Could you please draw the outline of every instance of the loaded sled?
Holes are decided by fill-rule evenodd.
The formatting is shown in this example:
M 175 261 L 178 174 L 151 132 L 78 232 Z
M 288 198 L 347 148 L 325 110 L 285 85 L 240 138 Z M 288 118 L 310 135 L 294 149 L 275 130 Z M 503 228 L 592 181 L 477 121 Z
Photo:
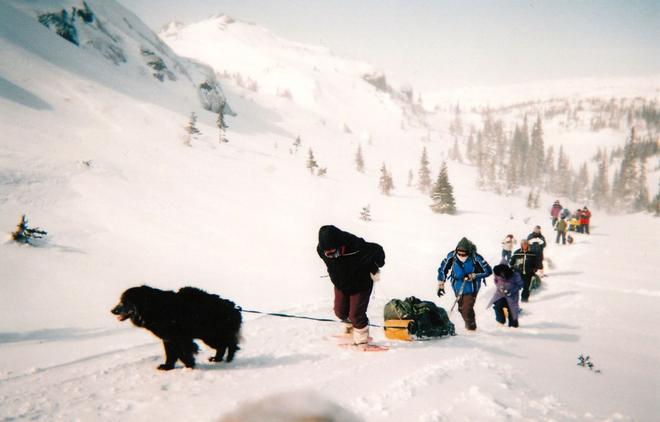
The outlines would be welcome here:
M 431 301 L 423 301 L 413 296 L 404 300 L 396 299 L 391 300 L 384 306 L 384 331 L 386 338 L 393 340 L 409 341 L 439 337 L 450 335 L 455 335 L 455 328 L 453 323 L 449 319 L 446 311 Z

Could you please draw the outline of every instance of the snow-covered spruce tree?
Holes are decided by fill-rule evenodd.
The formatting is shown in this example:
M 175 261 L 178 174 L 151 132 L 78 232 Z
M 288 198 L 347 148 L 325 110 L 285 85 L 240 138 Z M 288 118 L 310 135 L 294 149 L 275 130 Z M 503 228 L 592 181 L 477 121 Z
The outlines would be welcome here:
M 528 156 L 528 168 L 527 172 L 531 185 L 534 186 L 540 182 L 544 173 L 544 156 L 545 150 L 544 145 L 542 123 L 540 115 L 538 115 L 537 120 L 533 126 L 531 134 L 531 143 Z
M 380 170 L 381 174 L 379 181 L 379 187 L 382 194 L 389 196 L 391 192 L 394 188 L 393 180 L 391 176 L 386 167 L 384 162 Z
M 426 147 L 424 147 L 422 153 L 420 161 L 420 168 L 418 174 L 418 186 L 419 190 L 423 193 L 427 193 L 431 186 L 431 182 L 429 164 Z
M 432 203 L 430 206 L 434 213 L 452 214 L 456 214 L 456 209 L 455 200 L 453 194 L 453 188 L 448 179 L 448 172 L 446 163 L 443 162 L 436 182 L 431 194 Z
M 360 219 L 364 221 L 371 221 L 370 206 L 371 205 L 367 205 L 363 207 L 360 213 Z
M 660 182 L 659 180 L 658 187 L 658 191 L 655 196 L 649 207 L 649 211 L 654 213 L 655 217 L 660 217 Z
M 594 178 L 591 191 L 592 201 L 597 208 L 608 208 L 610 195 L 609 172 L 609 162 L 606 151 L 602 151 L 600 160 L 597 172 Z
M 455 161 L 462 163 L 463 161 L 462 157 L 458 143 L 458 139 L 456 138 L 455 137 L 453 147 L 450 153 L 450 158 Z
M 476 161 L 474 151 L 475 147 L 474 146 L 474 134 L 475 133 L 471 132 L 468 138 L 466 146 L 466 156 L 468 160 L 470 163 L 474 163 Z
M 636 211 L 644 211 L 648 209 L 650 202 L 648 189 L 647 185 L 648 181 L 646 159 L 640 159 L 640 174 L 638 182 L 637 192 L 638 192 L 633 205 L 633 209 Z
M 407 186 L 410 187 L 412 186 L 413 180 L 413 172 L 411 168 L 408 173 Z
M 362 152 L 361 145 L 358 145 L 358 147 L 355 158 L 356 168 L 358 172 L 363 173 L 364 171 L 364 161 Z
M 196 113 L 192 112 L 188 123 L 186 127 L 185 126 L 186 136 L 184 142 L 186 145 L 191 146 L 191 142 L 194 136 L 200 133 L 200 132 L 196 126 L 197 118 Z
M 635 128 L 633 127 L 630 134 L 623 151 L 623 156 L 618 174 L 613 187 L 614 200 L 616 201 L 616 205 L 621 209 L 631 209 L 638 193 L 638 175 L 636 163 L 636 137 Z
M 526 204 L 527 208 L 531 209 L 534 208 L 534 196 L 533 189 L 530 189 L 527 199 Z
M 38 227 L 34 228 L 28 228 L 28 221 L 25 215 L 22 216 L 16 229 L 11 235 L 12 239 L 18 243 L 31 244 L 30 241 L 34 239 L 39 239 L 44 237 L 47 233 L 46 231 L 42 230 Z
M 454 117 L 450 124 L 449 132 L 455 139 L 463 135 L 463 125 L 461 119 L 461 112 L 459 104 L 457 104 L 454 110 Z
M 570 194 L 572 179 L 572 173 L 570 167 L 570 163 L 568 158 L 565 154 L 563 150 L 563 146 L 560 145 L 557 161 L 556 179 L 555 192 L 562 197 L 566 197 Z
M 293 145 L 294 151 L 293 149 L 294 154 L 298 152 L 298 148 L 299 149 L 301 145 L 301 141 L 300 136 L 297 136 L 293 143 Z
M 587 163 L 583 163 L 576 178 L 574 179 L 572 193 L 573 191 L 573 199 L 579 202 L 586 202 L 590 195 L 588 194 L 590 193 L 589 188 L 591 183 L 588 168 Z
M 315 159 L 314 156 L 313 152 L 311 148 L 309 148 L 308 153 L 308 159 L 306 165 L 306 166 L 310 171 L 313 175 L 315 173 L 315 169 L 318 168 L 318 164 Z
M 216 121 L 216 125 L 219 131 L 219 142 L 224 143 L 229 142 L 226 136 L 226 130 L 228 127 L 224 120 L 224 115 L 225 103 L 223 102 L 220 107 L 220 111 L 218 112 L 218 116 Z
M 545 190 L 549 192 L 556 192 L 558 184 L 558 174 L 555 168 L 554 148 L 551 144 L 547 149 L 545 156 L 545 159 L 543 167 L 544 173 L 543 177 L 544 183 L 543 185 Z

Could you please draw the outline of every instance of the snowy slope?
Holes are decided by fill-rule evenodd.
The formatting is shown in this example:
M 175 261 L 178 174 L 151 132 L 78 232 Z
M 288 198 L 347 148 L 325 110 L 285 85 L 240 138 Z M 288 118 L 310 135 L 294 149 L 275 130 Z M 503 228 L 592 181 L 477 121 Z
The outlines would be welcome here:
M 228 72 L 242 72 L 260 83 L 256 92 L 228 78 L 222 88 L 237 116 L 229 119 L 229 144 L 218 143 L 214 115 L 200 104 L 195 77 L 160 81 L 149 73 L 123 18 L 149 38 L 138 19 L 112 1 L 88 2 L 108 27 L 123 34 L 128 61 L 119 67 L 88 48 L 76 47 L 37 22 L 36 14 L 75 3 L 15 2 L 0 5 L 0 228 L 10 233 L 21 214 L 50 233 L 41 247 L 0 243 L 0 420 L 215 420 L 250 400 L 290 391 L 314 391 L 367 421 L 514 420 L 653 420 L 658 412 L 658 303 L 660 292 L 652 275 L 657 271 L 659 221 L 648 216 L 607 217 L 595 211 L 592 237 L 580 236 L 572 247 L 550 246 L 548 253 L 555 265 L 541 290 L 532 296 L 517 331 L 497 326 L 486 305 L 492 290 L 490 282 L 477 301 L 478 333 L 466 334 L 456 313 L 458 337 L 415 343 L 391 343 L 387 353 L 362 354 L 338 348 L 330 335 L 339 328 L 335 324 L 245 314 L 242 349 L 233 363 L 207 364 L 210 351 L 202 345 L 196 370 L 155 371 L 162 358 L 162 345 L 150 333 L 116 321 L 109 312 L 125 288 L 142 283 L 169 290 L 190 284 L 235 300 L 245 308 L 331 318 L 331 285 L 315 252 L 317 227 L 331 223 L 383 245 L 388 259 L 370 307 L 371 322 L 382 323 L 382 307 L 391 297 L 434 299 L 436 270 L 442 258 L 464 234 L 477 243 L 482 254 L 493 264 L 498 261 L 500 240 L 509 231 L 520 239 L 538 222 L 551 239 L 546 210 L 526 210 L 523 198 L 507 198 L 475 190 L 475 169 L 450 162 L 449 172 L 459 209 L 458 216 L 432 215 L 427 197 L 405 183 L 406 171 L 417 168 L 421 148 L 427 145 L 435 174 L 448 141 L 442 136 L 421 142 L 427 128 L 407 124 L 405 103 L 361 80 L 362 65 L 304 45 L 284 59 L 292 44 L 222 17 L 234 38 L 225 39 Z M 250 66 L 229 53 L 239 37 L 253 31 L 264 36 L 235 46 L 237 51 L 251 46 L 258 65 Z M 390 198 L 377 193 L 379 169 L 384 161 L 392 168 L 397 188 Z M 183 144 L 183 129 L 192 110 L 200 116 L 200 134 L 189 147 Z M 315 177 L 304 167 L 309 147 L 329 174 Z M 356 173 L 352 159 L 360 143 L 367 161 L 365 174 Z M 575 366 L 579 353 L 590 354 L 600 374 Z M 268 79 L 262 63 L 282 63 L 285 75 Z M 359 221 L 360 208 L 370 203 L 373 222 Z M 449 310 L 453 298 L 451 293 L 436 302 Z M 277 95 L 278 81 L 291 92 L 291 97 Z M 291 142 L 300 134 L 302 147 L 295 153 Z M 187 63 L 170 51 L 162 59 Z M 318 73 L 304 61 L 319 61 Z M 374 328 L 376 341 L 385 341 L 381 332 Z M 271 49 L 274 39 L 286 47 Z M 322 95 L 310 95 L 318 85 Z

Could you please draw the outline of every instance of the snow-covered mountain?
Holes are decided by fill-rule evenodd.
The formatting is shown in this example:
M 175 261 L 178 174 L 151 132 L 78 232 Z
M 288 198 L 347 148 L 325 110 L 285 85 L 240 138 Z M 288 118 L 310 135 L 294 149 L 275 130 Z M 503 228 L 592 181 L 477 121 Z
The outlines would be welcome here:
M 331 337 L 336 324 L 244 314 L 241 349 L 233 363 L 206 364 L 210 351 L 202 345 L 196 370 L 155 371 L 162 356 L 162 344 L 146 331 L 117 322 L 109 312 L 124 289 L 144 283 L 167 290 L 190 284 L 224 296 L 249 309 L 332 318 L 332 287 L 315 249 L 319 225 L 331 223 L 384 246 L 387 261 L 368 310 L 372 323 L 381 324 L 383 306 L 390 298 L 416 295 L 450 309 L 454 295 L 435 298 L 437 266 L 463 235 L 476 242 L 482 255 L 493 264 L 499 261 L 501 238 L 509 232 L 523 238 L 535 224 L 541 224 L 550 243 L 553 239 L 546 209 L 528 210 L 523 197 L 497 195 L 475 189 L 475 167 L 449 162 L 449 179 L 454 184 L 458 215 L 433 215 L 429 198 L 415 187 L 421 151 L 426 146 L 434 175 L 452 142 L 447 130 L 451 112 L 424 113 L 412 89 L 392 88 L 384 74 L 361 62 L 337 57 L 325 49 L 285 41 L 257 26 L 218 16 L 192 26 L 169 25 L 160 41 L 137 17 L 113 1 L 7 1 L 0 3 L 0 231 L 11 233 L 22 214 L 49 234 L 37 247 L 5 241 L 0 247 L 0 420 L 214 420 L 255 400 L 293 391 L 299 403 L 317 395 L 368 421 L 512 420 L 652 420 L 657 414 L 658 359 L 657 264 L 659 221 L 645 214 L 613 218 L 595 210 L 592 236 L 577 236 L 572 246 L 549 245 L 546 254 L 554 262 L 542 287 L 525 307 L 519 330 L 498 327 L 486 305 L 493 291 L 489 282 L 477 299 L 478 333 L 468 335 L 454 311 L 458 336 L 435 341 L 395 343 L 387 353 L 361 354 L 338 348 Z M 219 143 L 215 106 L 226 99 L 237 115 L 227 117 L 229 143 Z M 393 174 L 396 188 L 390 197 L 378 193 L 379 170 L 384 163 Z M 193 111 L 199 116 L 199 133 L 186 144 L 185 128 Z M 575 365 L 579 353 L 590 354 L 599 374 Z M 322 178 L 307 169 L 309 152 L 327 172 Z M 359 145 L 364 155 L 365 173 L 357 172 L 354 160 Z M 359 220 L 360 210 L 370 204 L 371 222 Z M 335 416 L 344 414 L 331 404 L 320 403 Z M 382 330 L 372 329 L 376 341 L 385 342 Z

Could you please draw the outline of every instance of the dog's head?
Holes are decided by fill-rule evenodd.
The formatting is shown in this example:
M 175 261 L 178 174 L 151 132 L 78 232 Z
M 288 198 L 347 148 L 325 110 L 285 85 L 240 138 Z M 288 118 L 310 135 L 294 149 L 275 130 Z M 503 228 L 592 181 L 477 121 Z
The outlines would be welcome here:
M 135 325 L 140 326 L 142 325 L 142 318 L 140 314 L 140 310 L 148 299 L 148 296 L 150 288 L 146 286 L 141 286 L 128 289 L 121 296 L 120 301 L 110 312 L 115 315 L 120 322 L 130 318 Z

